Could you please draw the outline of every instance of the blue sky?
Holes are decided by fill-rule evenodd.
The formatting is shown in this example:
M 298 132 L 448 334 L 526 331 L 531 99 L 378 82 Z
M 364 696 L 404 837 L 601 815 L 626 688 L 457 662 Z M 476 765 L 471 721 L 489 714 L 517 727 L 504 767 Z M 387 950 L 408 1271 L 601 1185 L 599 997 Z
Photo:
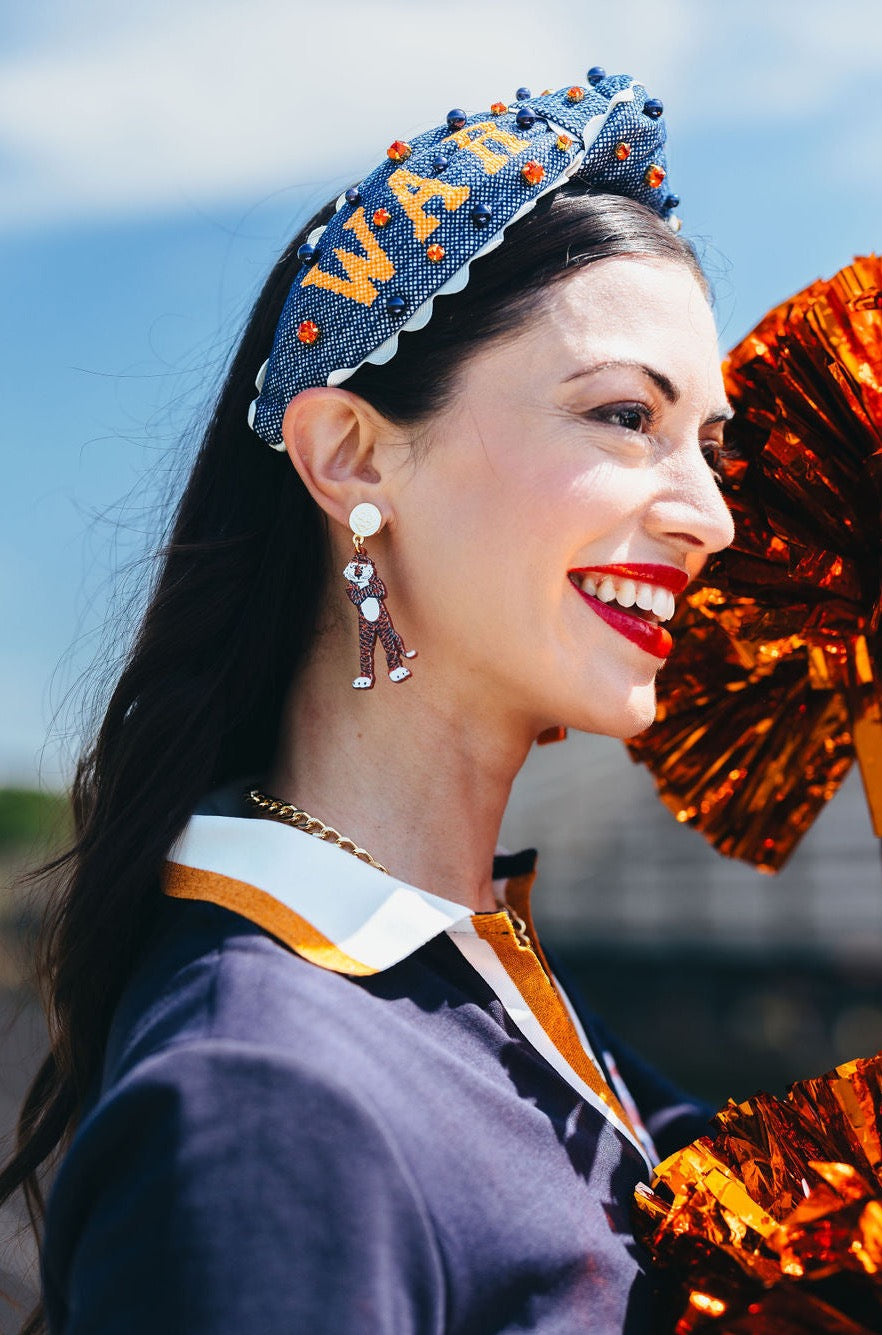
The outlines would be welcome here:
M 0 782 L 60 781 L 76 743 L 78 678 L 95 657 L 105 666 L 126 627 L 125 601 L 138 586 L 132 563 L 150 547 L 240 324 L 270 264 L 305 214 L 376 163 L 389 142 L 441 121 L 450 105 L 477 111 L 524 83 L 537 89 L 580 81 L 591 63 L 634 73 L 666 104 L 671 187 L 680 194 L 686 230 L 699 244 L 717 290 L 722 348 L 738 340 L 772 303 L 880 245 L 882 210 L 882 9 L 876 2 L 719 4 L 716 0 L 621 1 L 613 5 L 445 0 L 445 5 L 338 0 L 332 10 L 294 0 L 182 0 L 122 6 L 101 0 L 39 2 L 0 11 L 0 298 L 3 487 L 0 496 Z

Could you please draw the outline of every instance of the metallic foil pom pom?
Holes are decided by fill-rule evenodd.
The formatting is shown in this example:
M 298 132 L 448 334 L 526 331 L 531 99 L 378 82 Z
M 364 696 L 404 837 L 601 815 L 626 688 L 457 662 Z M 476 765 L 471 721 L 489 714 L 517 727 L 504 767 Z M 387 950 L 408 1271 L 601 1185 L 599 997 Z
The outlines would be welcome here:
M 882 476 L 879 462 L 882 437 L 882 259 L 872 256 L 856 259 L 828 281 L 818 281 L 772 310 L 732 352 L 723 366 L 727 394 L 735 409 L 723 455 L 716 463 L 721 489 L 736 523 L 733 546 L 711 557 L 683 597 L 670 625 L 675 641 L 667 672 L 659 678 L 657 722 L 627 745 L 654 773 L 661 798 L 678 820 L 696 827 L 720 852 L 773 872 L 781 867 L 858 759 L 875 832 L 882 836 Z

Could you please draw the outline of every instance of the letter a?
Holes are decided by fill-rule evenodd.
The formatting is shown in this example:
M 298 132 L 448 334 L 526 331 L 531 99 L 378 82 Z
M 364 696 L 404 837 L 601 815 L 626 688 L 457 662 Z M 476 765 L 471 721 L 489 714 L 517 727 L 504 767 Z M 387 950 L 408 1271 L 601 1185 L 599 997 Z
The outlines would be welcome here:
M 413 224 L 415 237 L 419 241 L 425 241 L 440 224 L 440 217 L 423 212 L 423 207 L 431 198 L 440 197 L 445 209 L 449 211 L 459 208 L 469 196 L 470 188 L 464 185 L 456 187 L 436 178 L 426 179 L 400 167 L 389 176 L 388 184 Z

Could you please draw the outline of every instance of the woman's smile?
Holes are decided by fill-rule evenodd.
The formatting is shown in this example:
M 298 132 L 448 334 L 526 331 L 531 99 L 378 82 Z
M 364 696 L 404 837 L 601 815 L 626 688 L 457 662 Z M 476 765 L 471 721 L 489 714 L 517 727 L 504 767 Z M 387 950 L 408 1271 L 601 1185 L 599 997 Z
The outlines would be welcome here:
M 675 609 L 675 596 L 684 590 L 689 578 L 686 572 L 674 567 L 652 563 L 628 563 L 569 570 L 569 579 L 582 598 L 602 620 L 648 653 L 662 659 L 668 657 L 674 640 L 661 623 L 671 619 Z

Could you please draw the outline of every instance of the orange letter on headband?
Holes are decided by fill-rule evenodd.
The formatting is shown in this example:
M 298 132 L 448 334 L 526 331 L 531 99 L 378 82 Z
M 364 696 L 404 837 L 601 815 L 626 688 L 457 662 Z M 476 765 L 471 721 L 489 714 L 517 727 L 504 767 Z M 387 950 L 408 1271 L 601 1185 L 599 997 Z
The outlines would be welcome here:
M 446 137 L 442 142 L 453 141 L 461 148 L 472 151 L 480 160 L 487 174 L 493 175 L 504 166 L 509 159 L 529 149 L 529 142 L 503 129 L 492 121 L 488 121 L 468 126 Z M 510 151 L 504 156 L 488 147 L 488 141 L 495 143 L 499 147 Z
M 378 292 L 371 280 L 383 281 L 392 277 L 395 272 L 395 266 L 380 246 L 365 220 L 363 207 L 359 207 L 344 225 L 344 229 L 352 229 L 364 248 L 366 255 L 359 255 L 336 247 L 334 252 L 348 275 L 346 279 L 321 270 L 317 265 L 309 269 L 300 286 L 314 285 L 354 300 L 366 306 L 372 305 Z
M 440 218 L 423 212 L 423 205 L 435 197 L 440 197 L 446 211 L 458 209 L 470 195 L 470 188 L 466 186 L 455 187 L 437 178 L 425 179 L 403 168 L 399 168 L 389 176 L 388 184 L 413 224 L 415 237 L 419 241 L 425 241 L 440 224 Z

